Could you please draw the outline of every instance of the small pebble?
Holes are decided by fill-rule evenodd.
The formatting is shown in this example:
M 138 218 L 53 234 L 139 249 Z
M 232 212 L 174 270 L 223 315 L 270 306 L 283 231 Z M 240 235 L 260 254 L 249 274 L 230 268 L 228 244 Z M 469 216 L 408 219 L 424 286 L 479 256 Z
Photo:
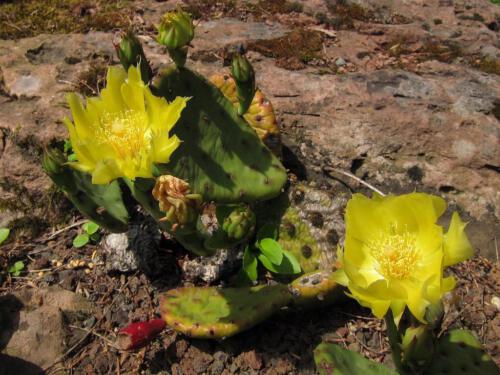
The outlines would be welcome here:
M 342 67 L 346 65 L 347 64 L 345 60 L 342 58 L 340 57 L 336 59 L 335 63 L 337 66 L 338 67 Z
M 87 266 L 89 269 L 93 269 L 94 267 L 94 263 L 90 262 L 87 264 Z
M 38 277 L 40 278 L 43 277 L 44 273 L 45 272 L 41 271 L 38 273 Z
M 91 272 L 91 270 L 87 268 L 87 270 L 86 268 L 84 272 L 86 273 L 84 274 L 90 274 Z
M 493 296 L 491 300 L 491 302 L 495 307 L 496 305 L 497 310 L 499 310 L 500 312 L 500 298 L 496 296 Z

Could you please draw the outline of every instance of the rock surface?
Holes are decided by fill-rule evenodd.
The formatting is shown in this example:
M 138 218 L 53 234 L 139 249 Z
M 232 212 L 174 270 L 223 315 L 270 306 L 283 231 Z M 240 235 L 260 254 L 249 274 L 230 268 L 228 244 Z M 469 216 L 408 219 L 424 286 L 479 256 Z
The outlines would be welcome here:
M 240 43 L 282 40 L 298 23 L 306 36 L 313 30 L 320 30 L 323 44 L 311 62 L 298 64 L 304 69 L 289 71 L 293 58 L 279 68 L 271 56 L 279 56 L 279 46 L 265 45 L 270 52 L 248 52 L 255 66 L 259 86 L 272 100 L 283 131 L 312 175 L 330 165 L 348 171 L 388 192 L 423 190 L 439 194 L 460 207 L 471 221 L 469 232 L 481 241 L 477 244 L 483 254 L 494 255 L 494 239 L 499 230 L 500 194 L 498 187 L 500 158 L 499 135 L 500 81 L 499 76 L 498 7 L 486 1 L 395 1 L 373 0 L 359 3 L 363 10 L 352 19 L 339 24 L 334 11 L 335 1 L 301 1 L 305 14 L 278 15 L 270 22 L 253 13 L 237 18 L 224 17 L 224 9 L 209 19 L 200 20 L 189 64 L 206 73 L 220 70 L 225 51 Z M 0 223 L 27 215 L 43 218 L 47 216 L 46 205 L 35 204 L 50 199 L 50 182 L 38 166 L 41 147 L 62 140 L 67 132 L 60 120 L 69 114 L 63 98 L 69 90 L 97 91 L 96 82 L 84 80 L 98 64 L 117 62 L 112 45 L 113 34 L 95 31 L 86 34 L 42 35 L 24 39 L 0 41 L 0 126 L 2 138 L 0 145 Z M 168 63 L 169 59 L 153 40 L 154 35 L 148 31 L 141 36 L 145 44 L 146 53 L 155 67 Z M 146 25 L 157 22 L 161 14 L 176 4 L 142 1 L 143 20 Z M 347 183 L 357 187 L 353 180 L 346 179 Z M 356 2 L 344 2 L 352 7 Z
M 2 300 L 0 304 L 0 315 L 2 319 L 2 336 L 0 344 L 4 354 L 8 355 L 11 368 L 7 369 L 7 373 L 15 373 L 20 365 L 16 358 L 30 363 L 35 367 L 45 368 L 60 360 L 66 349 L 67 314 L 82 314 L 87 315 L 92 313 L 93 309 L 92 305 L 81 296 L 71 292 L 55 287 L 34 291 L 26 288 L 16 295 L 8 295 L 0 297 Z

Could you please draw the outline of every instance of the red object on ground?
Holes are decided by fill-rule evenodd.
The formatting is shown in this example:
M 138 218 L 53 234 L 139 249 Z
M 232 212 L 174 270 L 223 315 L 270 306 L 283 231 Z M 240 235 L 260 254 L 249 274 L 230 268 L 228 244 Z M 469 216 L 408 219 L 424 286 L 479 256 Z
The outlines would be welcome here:
M 134 350 L 147 344 L 166 327 L 166 322 L 162 319 L 154 319 L 149 321 L 132 323 L 120 330 L 118 334 L 117 343 L 122 350 Z

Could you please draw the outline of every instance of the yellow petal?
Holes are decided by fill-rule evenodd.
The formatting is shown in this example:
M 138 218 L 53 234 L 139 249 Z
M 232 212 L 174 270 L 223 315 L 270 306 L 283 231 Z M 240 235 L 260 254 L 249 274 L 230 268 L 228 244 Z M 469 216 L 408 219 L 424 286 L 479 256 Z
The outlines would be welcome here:
M 425 318 L 424 320 L 426 306 L 427 307 L 430 303 L 423 298 L 422 291 L 422 285 L 416 284 L 412 287 L 407 290 L 408 294 L 407 305 L 412 315 L 418 320 L 425 323 Z
M 153 161 L 157 163 L 168 163 L 172 154 L 177 148 L 181 142 L 179 138 L 175 135 L 169 138 L 167 135 L 162 135 L 164 136 L 154 138 L 153 143 L 153 152 L 154 154 Z
M 106 88 L 101 91 L 101 95 L 102 101 L 107 111 L 112 112 L 119 112 L 127 109 L 123 100 L 121 92 L 121 86 L 126 81 L 127 75 L 124 69 L 120 66 L 113 66 L 108 68 L 107 76 L 106 81 Z
M 457 212 L 454 211 L 448 231 L 444 237 L 444 265 L 445 267 L 456 264 L 472 257 L 473 255 L 473 249 L 464 231 L 466 224 L 462 222 Z
M 348 286 L 349 284 L 349 279 L 344 271 L 345 270 L 339 269 L 332 274 L 332 280 L 333 280 L 337 283 L 344 286 Z
M 145 111 L 144 95 L 144 91 L 145 85 L 141 79 L 140 70 L 134 66 L 130 66 L 128 72 L 128 78 L 125 83 L 123 83 L 121 87 L 121 91 L 122 97 L 126 105 L 130 110 Z
M 77 94 L 73 93 L 67 94 L 67 100 L 70 107 L 74 122 L 76 132 L 79 137 L 85 138 L 89 138 L 92 136 L 91 129 L 92 124 L 91 119 L 89 119 L 81 101 Z
M 100 160 L 97 164 L 92 174 L 92 184 L 107 184 L 117 178 L 122 176 L 121 172 L 115 160 L 111 159 L 104 160 Z
M 95 165 L 95 160 L 92 154 L 84 144 L 84 141 L 79 138 L 76 132 L 75 127 L 67 117 L 63 121 L 66 126 L 68 130 L 73 150 L 77 156 L 78 164 L 84 165 L 88 168 L 92 169 Z
M 406 302 L 403 300 L 392 300 L 391 302 L 391 306 L 390 306 L 396 326 L 398 326 L 401 318 L 403 314 L 406 307 Z
M 176 97 L 172 102 L 168 104 L 168 107 L 162 109 L 160 116 L 160 122 L 158 130 L 169 131 L 179 119 L 183 110 L 186 106 L 186 104 L 189 98 L 181 97 Z

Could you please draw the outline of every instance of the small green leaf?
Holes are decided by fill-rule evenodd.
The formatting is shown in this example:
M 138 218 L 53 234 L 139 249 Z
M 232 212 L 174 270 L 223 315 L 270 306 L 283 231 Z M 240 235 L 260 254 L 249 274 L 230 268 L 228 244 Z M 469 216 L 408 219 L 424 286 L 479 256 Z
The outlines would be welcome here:
M 276 240 L 278 236 L 278 230 L 277 226 L 273 223 L 269 223 L 264 224 L 258 231 L 257 236 L 257 242 L 259 242 L 263 239 L 266 238 L 270 238 L 274 240 Z
M 258 262 L 256 257 L 250 246 L 247 246 L 244 253 L 243 258 L 243 268 L 246 274 L 251 281 L 256 281 L 258 276 L 257 270 Z
M 72 145 L 70 140 L 68 139 L 67 138 L 64 142 L 64 152 L 67 153 L 71 151 L 72 149 Z
M 258 255 L 258 258 L 261 262 L 265 268 L 274 273 L 286 275 L 290 275 L 297 274 L 301 272 L 301 268 L 299 263 L 295 257 L 289 252 L 283 249 L 283 258 L 281 264 L 277 265 L 274 264 L 262 253 Z
M 78 161 L 77 155 L 74 153 L 71 154 L 67 156 L 69 157 L 67 158 L 69 162 L 74 162 Z
M 78 235 L 74 238 L 73 242 L 73 246 L 77 248 L 83 247 L 84 246 L 89 242 L 90 238 L 88 234 L 87 233 L 83 233 L 83 234 Z
M 98 242 L 99 241 L 101 237 L 99 233 L 95 233 L 89 236 L 91 241 L 96 242 Z
M 283 250 L 279 243 L 273 239 L 269 238 L 264 238 L 258 242 L 258 246 L 261 251 L 273 264 L 278 265 L 282 264 L 283 256 Z
M 99 225 L 91 221 L 84 223 L 82 227 L 86 232 L 87 234 L 92 235 L 98 231 L 100 227 Z
M 10 229 L 6 228 L 0 228 L 0 245 L 7 239 L 10 233 Z
M 24 269 L 24 263 L 21 261 L 16 261 L 9 269 L 9 273 L 16 277 L 18 277 L 23 269 Z

